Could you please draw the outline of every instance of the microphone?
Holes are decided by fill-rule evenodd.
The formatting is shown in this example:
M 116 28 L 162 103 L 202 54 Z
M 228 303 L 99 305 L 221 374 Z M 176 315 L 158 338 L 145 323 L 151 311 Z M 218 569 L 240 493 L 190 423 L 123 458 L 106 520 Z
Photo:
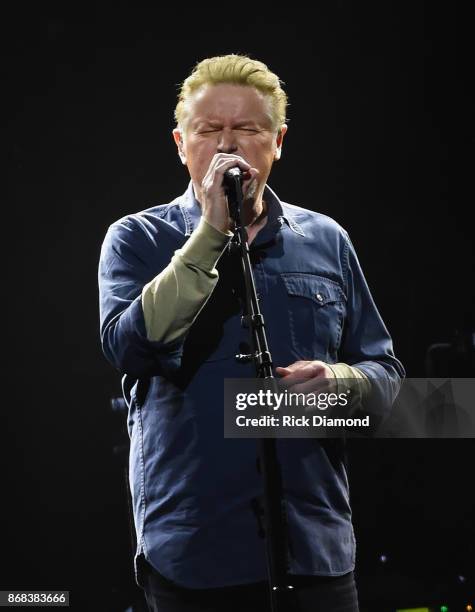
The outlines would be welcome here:
M 223 177 L 223 186 L 228 199 L 229 211 L 231 217 L 238 227 L 240 224 L 240 207 L 242 203 L 243 196 L 242 191 L 242 170 L 238 167 L 234 167 L 225 171 Z
M 235 185 L 235 180 L 238 179 L 242 183 L 242 170 L 238 167 L 234 167 L 225 171 L 224 176 L 224 182 L 225 186 L 232 187 Z

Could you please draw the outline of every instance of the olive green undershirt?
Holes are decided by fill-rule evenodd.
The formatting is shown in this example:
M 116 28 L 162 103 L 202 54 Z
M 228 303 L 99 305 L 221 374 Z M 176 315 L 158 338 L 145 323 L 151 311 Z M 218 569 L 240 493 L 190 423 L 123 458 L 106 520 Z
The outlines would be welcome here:
M 176 250 L 168 266 L 142 289 L 142 303 L 148 339 L 152 341 L 171 342 L 184 334 L 193 323 L 211 295 L 218 281 L 219 276 L 216 266 L 233 233 L 226 234 L 216 229 L 202 217 L 196 229 L 182 248 Z
M 168 266 L 142 289 L 142 304 L 148 340 L 170 343 L 184 334 L 193 323 L 211 295 L 219 279 L 216 264 L 230 241 L 232 233 L 223 233 L 212 226 L 202 217 L 196 229 L 181 249 L 176 250 Z M 336 379 L 358 379 L 357 387 L 365 394 L 370 388 L 370 383 L 365 374 L 356 368 L 343 363 L 328 364 Z

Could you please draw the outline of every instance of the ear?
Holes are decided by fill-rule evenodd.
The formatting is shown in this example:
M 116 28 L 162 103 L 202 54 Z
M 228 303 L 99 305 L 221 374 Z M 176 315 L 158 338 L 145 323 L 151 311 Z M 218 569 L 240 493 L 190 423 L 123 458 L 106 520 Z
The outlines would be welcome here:
M 177 146 L 178 154 L 183 165 L 186 165 L 186 157 L 184 141 L 181 129 L 176 127 L 172 132 L 174 140 Z
M 278 160 L 281 158 L 282 150 L 283 139 L 287 131 L 288 127 L 286 124 L 282 124 L 277 134 L 276 139 L 276 148 L 274 152 L 274 160 Z

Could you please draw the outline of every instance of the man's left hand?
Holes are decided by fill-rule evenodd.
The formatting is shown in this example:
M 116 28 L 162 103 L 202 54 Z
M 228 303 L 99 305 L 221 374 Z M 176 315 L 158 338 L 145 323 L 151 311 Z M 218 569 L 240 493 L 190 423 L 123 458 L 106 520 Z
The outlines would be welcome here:
M 335 379 L 333 372 L 324 361 L 313 360 L 315 361 L 298 361 L 293 363 L 286 367 L 276 367 L 276 374 L 282 378 L 279 381 L 279 385 L 296 393 L 308 393 L 317 391 L 324 391 L 328 386 L 329 379 Z

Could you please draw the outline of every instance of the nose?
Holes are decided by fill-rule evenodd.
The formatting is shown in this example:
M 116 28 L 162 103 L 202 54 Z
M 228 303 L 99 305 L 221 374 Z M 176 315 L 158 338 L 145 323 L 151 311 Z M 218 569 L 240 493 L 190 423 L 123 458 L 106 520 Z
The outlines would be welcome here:
M 233 129 L 223 128 L 219 133 L 219 137 L 218 141 L 217 150 L 218 153 L 235 153 L 238 147 Z

